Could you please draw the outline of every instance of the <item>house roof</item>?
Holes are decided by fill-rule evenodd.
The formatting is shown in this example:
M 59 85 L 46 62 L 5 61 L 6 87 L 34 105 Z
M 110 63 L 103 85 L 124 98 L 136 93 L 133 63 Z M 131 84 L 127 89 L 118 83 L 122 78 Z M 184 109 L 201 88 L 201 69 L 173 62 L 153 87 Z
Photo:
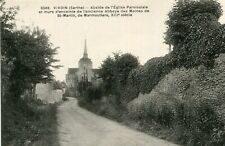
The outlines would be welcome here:
M 68 68 L 68 74 L 75 74 L 78 70 L 78 68 Z
M 90 58 L 84 58 L 84 57 L 80 59 L 79 62 L 92 63 L 92 62 Z
M 66 74 L 76 74 L 74 73 L 78 72 L 79 68 L 68 68 L 68 73 Z M 100 69 L 92 69 L 92 70 L 94 74 L 98 74 Z

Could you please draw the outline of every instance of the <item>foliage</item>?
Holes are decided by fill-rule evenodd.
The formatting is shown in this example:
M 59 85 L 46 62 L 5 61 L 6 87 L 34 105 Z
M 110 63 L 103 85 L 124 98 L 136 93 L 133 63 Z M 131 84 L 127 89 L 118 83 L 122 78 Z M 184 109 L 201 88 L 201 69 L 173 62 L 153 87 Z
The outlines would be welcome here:
M 61 90 L 65 87 L 65 83 L 60 81 L 53 81 L 53 90 Z
M 81 95 L 82 96 L 84 96 L 86 91 L 87 91 L 88 88 L 92 86 L 91 82 L 86 81 L 82 81 L 78 83 L 77 89 L 78 91 Z M 75 88 L 75 90 L 76 90 L 76 89 Z
M 13 76 L 14 74 L 23 74 L 23 76 L 27 76 L 27 81 L 31 82 L 32 83 L 37 83 L 52 80 L 53 76 L 51 67 L 57 67 L 55 68 L 59 67 L 52 64 L 56 62 L 59 61 L 53 58 L 56 53 L 57 48 L 52 49 L 52 45 L 49 41 L 49 39 L 44 30 L 40 30 L 39 28 L 34 28 L 34 30 L 21 30 L 14 33 L 15 40 L 14 45 L 16 46 L 12 48 L 7 50 L 7 55 L 9 60 L 13 60 L 13 63 L 15 66 L 14 70 L 12 71 L 12 77 L 17 78 L 19 77 L 17 76 Z
M 101 86 L 95 87 L 97 86 L 89 86 L 86 90 L 85 94 L 86 94 L 84 98 L 85 98 L 86 102 L 90 102 L 91 104 L 94 100 L 98 100 L 101 99 L 101 98 L 103 94 L 103 92 Z
M 109 57 L 105 60 L 103 62 L 100 69 L 100 76 L 103 80 L 104 85 L 105 87 L 106 93 L 120 94 L 120 88 L 123 88 L 127 83 L 127 79 L 131 70 L 139 66 L 139 63 L 137 57 L 133 56 L 133 55 L 128 53 L 120 55 L 121 54 L 116 53 L 115 52 L 113 57 Z
M 106 58 L 101 66 L 100 71 L 100 76 L 103 80 L 103 83 L 99 86 L 97 87 L 93 86 L 89 86 L 85 91 L 84 97 L 80 98 L 79 100 L 79 104 L 84 107 L 101 115 L 118 120 L 120 119 L 121 113 L 123 108 L 121 105 L 121 101 L 120 96 L 123 92 L 123 90 L 126 86 L 129 74 L 133 69 L 138 67 L 139 63 L 137 57 L 134 56 L 128 53 L 124 54 L 113 53 L 115 54 L 113 55 L 115 56 Z
M 105 59 L 102 64 L 101 67 L 99 74 L 100 76 L 103 80 L 106 92 L 110 92 L 112 89 L 113 83 L 115 80 L 114 72 L 115 72 L 114 68 L 115 68 L 114 66 L 115 62 L 114 58 L 110 57 L 109 57 Z
M 59 60 L 54 59 L 54 55 L 56 54 L 57 48 L 52 49 L 52 45 L 49 41 L 49 39 L 44 30 L 40 30 L 39 28 L 35 28 L 32 30 L 28 29 L 26 30 L 18 30 L 11 32 L 7 32 L 7 35 L 2 33 L 2 53 L 4 57 L 4 63 L 8 66 L 12 66 L 9 73 L 10 91 L 15 95 L 9 95 L 15 99 L 12 100 L 17 100 L 20 95 L 21 95 L 25 89 L 33 88 L 34 90 L 36 84 L 40 82 L 45 82 L 49 81 L 53 79 L 52 69 L 61 67 L 57 65 L 52 65 Z
M 183 44 L 186 38 L 192 30 L 192 29 L 196 29 L 200 24 L 200 27 L 204 25 L 205 22 L 205 26 L 210 26 L 211 23 L 212 27 L 217 26 L 219 25 L 218 20 L 221 15 L 222 15 L 222 11 L 221 7 L 219 3 L 213 0 L 206 1 L 202 2 L 203 1 L 200 2 L 192 0 L 188 0 L 183 2 L 177 1 L 172 10 L 169 14 L 169 19 L 165 22 L 168 26 L 168 28 L 166 34 L 166 43 L 176 46 L 180 44 L 181 43 Z M 205 17 L 205 20 L 197 25 L 196 23 L 201 21 Z
M 123 55 L 119 56 L 115 63 L 116 63 L 115 66 L 116 75 L 118 80 L 120 84 L 125 85 L 127 83 L 127 79 L 129 74 L 131 70 L 139 66 L 139 63 L 137 57 L 136 57 L 131 54 L 127 53 L 125 54 L 121 54 Z
M 198 1 L 188 0 L 190 1 L 178 2 L 176 4 L 172 10 L 169 14 L 169 19 L 166 23 L 168 27 L 165 40 L 167 44 L 170 44 L 174 46 L 172 52 L 172 56 L 177 67 L 183 66 L 188 68 L 196 66 L 201 65 L 212 67 L 215 58 L 218 57 L 218 54 L 223 53 L 221 43 L 216 43 L 219 41 L 225 44 L 225 39 L 221 36 L 225 35 L 217 32 L 222 32 L 220 28 L 224 29 L 218 21 L 219 18 L 222 14 L 222 10 L 220 4 L 214 0 L 202 1 Z
M 57 142 L 57 137 L 56 133 L 57 129 L 56 112 L 56 105 L 45 105 L 41 104 L 36 101 L 32 100 L 28 101 L 20 100 L 20 101 L 17 106 L 21 107 L 19 108 L 15 107 L 15 105 L 10 104 L 2 103 L 2 129 L 1 133 L 2 137 L 1 136 L 2 141 L 2 145 L 25 146 L 23 145 L 34 143 L 46 143 L 44 144 L 36 144 L 39 145 L 58 145 Z
M 124 108 L 120 106 L 121 105 L 117 102 L 120 101 L 117 99 L 118 97 L 114 95 L 109 95 L 106 97 L 107 96 L 103 96 L 100 98 L 96 99 L 91 102 L 86 102 L 82 99 L 79 99 L 79 104 L 80 106 L 85 108 L 92 112 L 96 113 L 97 114 L 105 117 L 111 119 L 118 121 L 122 121 L 123 120 L 123 116 Z
M 221 16 L 222 12 L 220 5 L 214 1 L 201 1 L 199 2 L 190 0 L 192 1 L 177 2 L 173 9 L 169 14 L 169 20 L 165 23 L 168 25 L 168 29 L 166 33 L 166 43 L 174 45 L 173 51 L 167 55 L 163 57 L 159 57 L 150 59 L 143 67 L 140 67 L 131 71 L 128 77 L 128 83 L 123 93 L 122 97 L 125 104 L 131 100 L 137 97 L 139 93 L 150 93 L 160 80 L 172 70 L 178 67 L 179 68 L 183 66 L 187 68 L 197 66 L 202 64 L 208 67 L 208 66 L 212 67 L 214 63 L 214 58 L 219 56 L 219 54 L 224 53 L 225 49 L 225 27 L 218 22 L 218 18 Z
M 1 35 L 7 38 L 12 36 L 12 32 L 15 26 L 14 22 L 15 20 L 15 16 L 17 12 L 18 9 L 15 7 L 9 8 L 5 8 L 5 1 L 0 1 L 0 7 L 1 17 L 0 15 L 1 23 Z M 9 78 L 11 70 L 13 67 L 12 62 L 8 62 L 6 61 L 7 59 L 5 55 L 5 51 L 4 48 L 5 42 L 4 44 L 3 40 L 1 36 L 1 81 L 2 82 L 1 87 L 1 96 L 3 101 L 5 101 L 5 98 L 4 98 L 7 93 L 7 91 L 10 85 L 9 84 Z
M 90 109 L 97 113 L 99 112 L 110 117 L 122 115 L 109 111 L 115 108 L 116 104 L 122 110 L 121 102 L 127 106 L 128 114 L 138 122 L 143 121 L 150 123 L 157 123 L 169 129 L 172 129 L 176 135 L 177 141 L 190 145 L 225 145 L 225 103 L 225 76 L 224 72 L 225 68 L 225 35 L 225 25 L 221 25 L 218 20 L 222 14 L 222 10 L 220 4 L 214 0 L 202 0 L 198 1 L 192 0 L 186 0 L 184 1 L 178 1 L 169 15 L 169 20 L 165 23 L 169 26 L 166 33 L 165 42 L 170 45 L 173 45 L 173 51 L 167 55 L 163 57 L 152 58 L 143 66 L 135 64 L 129 68 L 125 69 L 129 65 L 121 62 L 130 60 L 122 59 L 119 61 L 122 55 L 118 54 L 113 57 L 108 57 L 102 64 L 100 75 L 103 79 L 104 83 L 103 89 L 106 89 L 108 96 L 102 98 L 91 104 Z M 118 98 L 115 102 L 111 102 L 111 97 Z M 117 95 L 112 97 L 110 94 Z
M 5 1 L 3 0 L 1 0 L 0 3 L 1 20 L 1 32 L 3 33 L 5 31 L 12 31 L 14 29 L 15 25 L 15 15 L 17 14 L 18 8 L 19 7 L 14 7 L 6 8 L 5 5 Z
M 225 54 L 221 54 L 219 58 L 217 58 L 213 69 L 208 69 L 203 66 L 201 66 L 195 69 L 188 70 L 184 68 L 174 70 L 163 78 L 150 93 L 145 95 L 139 94 L 139 97 L 135 99 L 128 104 L 129 114 L 133 117 L 149 121 L 153 120 L 163 125 L 174 129 L 177 135 L 178 140 L 186 144 L 188 143 L 194 145 L 225 145 L 224 135 L 225 137 L 225 118 L 224 120 L 225 113 L 223 107 L 224 107 L 225 95 L 224 88 L 225 90 L 225 76 L 224 72 L 225 68 Z
M 173 61 L 170 54 L 167 55 L 163 57 L 159 57 L 153 58 L 148 61 L 144 65 L 144 66 L 134 69 L 130 72 L 127 82 L 128 82 L 122 96 L 123 100 L 123 103 L 127 103 L 138 96 L 139 93 L 150 93 L 151 91 L 165 75 L 169 73 L 174 67 Z
M 142 81 L 143 82 L 144 67 L 141 66 L 137 68 L 132 70 L 129 75 L 128 77 L 128 81 L 126 82 L 128 82 L 125 89 L 122 94 L 122 102 L 123 104 L 127 104 L 130 101 L 136 98 L 136 96 L 137 98 L 140 91 L 140 87 Z
M 15 27 L 15 16 L 17 13 L 18 8 L 14 7 L 10 8 L 5 7 L 5 0 L 0 1 L 0 6 L 1 38 L 1 79 L 2 83 L 1 85 L 2 93 L 1 91 L 2 99 L 2 145 L 16 145 L 18 146 L 27 145 L 31 142 L 42 139 L 43 137 L 48 138 L 48 143 L 46 139 L 44 145 L 54 145 L 51 143 L 57 139 L 52 140 L 51 134 L 53 134 L 56 130 L 56 107 L 53 105 L 43 105 L 39 102 L 34 100 L 29 96 L 22 99 L 20 95 L 26 96 L 23 92 L 32 89 L 34 91 L 36 83 L 49 81 L 53 78 L 52 69 L 60 67 L 52 64 L 58 61 L 54 58 L 57 48 L 53 48 L 52 44 L 49 42 L 49 38 L 44 31 L 37 28 L 32 29 L 28 28 L 19 30 Z M 25 99 L 29 98 L 29 100 Z
M 5 2 L 1 1 L 0 11 L 2 12 L 1 19 L 1 33 L 2 31 L 1 44 L 2 47 L 1 52 L 1 61 L 3 65 L 2 79 L 4 80 L 4 83 L 9 82 L 7 86 L 3 85 L 4 90 L 10 90 L 11 95 L 6 95 L 12 99 L 10 100 L 18 100 L 18 99 L 26 89 L 35 89 L 35 85 L 40 82 L 46 82 L 53 79 L 52 69 L 60 67 L 59 65 L 52 65 L 59 60 L 54 59 L 54 55 L 56 54 L 57 48 L 53 48 L 53 45 L 49 41 L 49 37 L 44 30 L 40 30 L 38 27 L 31 29 L 29 27 L 21 29 L 22 30 L 17 30 L 15 26 L 15 16 L 17 12 L 17 8 L 11 7 L 13 8 L 5 8 Z

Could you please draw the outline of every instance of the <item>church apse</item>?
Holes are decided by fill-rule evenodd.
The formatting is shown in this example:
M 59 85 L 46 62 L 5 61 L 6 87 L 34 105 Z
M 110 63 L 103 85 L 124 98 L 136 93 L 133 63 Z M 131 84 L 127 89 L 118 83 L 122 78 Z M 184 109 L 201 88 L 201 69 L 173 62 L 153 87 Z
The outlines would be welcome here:
M 98 69 L 93 69 L 93 64 L 91 60 L 88 56 L 87 47 L 87 43 L 85 39 L 84 46 L 84 52 L 82 58 L 81 57 L 78 63 L 78 68 L 69 68 L 67 73 L 66 76 L 66 81 L 67 87 L 73 89 L 71 90 L 76 90 L 75 96 L 79 95 L 78 94 L 77 87 L 80 81 L 81 82 L 88 82 L 94 84 L 92 85 L 96 85 L 96 82 L 99 82 L 98 75 Z

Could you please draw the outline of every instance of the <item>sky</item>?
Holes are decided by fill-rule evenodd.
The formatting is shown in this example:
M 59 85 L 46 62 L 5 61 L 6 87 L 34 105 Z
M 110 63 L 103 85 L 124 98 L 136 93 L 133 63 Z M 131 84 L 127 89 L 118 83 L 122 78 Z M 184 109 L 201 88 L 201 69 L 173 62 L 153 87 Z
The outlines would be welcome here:
M 50 40 L 55 47 L 59 47 L 56 58 L 60 60 L 58 64 L 63 65 L 63 67 L 54 71 L 54 74 L 57 80 L 64 81 L 68 68 L 77 68 L 79 59 L 82 57 L 84 49 L 84 40 L 87 40 L 88 57 L 92 59 L 94 69 L 95 68 L 99 68 L 103 60 L 114 52 L 131 53 L 139 58 L 139 61 L 143 64 L 151 58 L 162 56 L 168 53 L 168 46 L 162 42 L 164 42 L 164 34 L 166 30 L 165 22 L 168 18 L 167 15 L 175 2 L 175 0 L 9 0 L 5 2 L 9 6 L 19 6 L 20 9 L 16 17 L 16 23 L 18 27 L 25 26 L 36 26 L 46 30 L 46 33 L 50 35 Z M 142 6 L 148 6 L 150 11 L 149 13 L 137 14 L 131 17 L 119 17 L 101 18 L 97 17 L 93 18 L 61 18 L 48 14 L 39 14 L 38 12 L 42 6 L 51 6 L 49 7 L 58 6 L 113 6 L 111 5 L 124 6 L 128 5 L 135 6 L 135 5 Z M 225 11 L 224 14 L 220 19 L 220 23 L 225 23 Z M 225 10 L 225 0 L 218 0 L 224 8 Z

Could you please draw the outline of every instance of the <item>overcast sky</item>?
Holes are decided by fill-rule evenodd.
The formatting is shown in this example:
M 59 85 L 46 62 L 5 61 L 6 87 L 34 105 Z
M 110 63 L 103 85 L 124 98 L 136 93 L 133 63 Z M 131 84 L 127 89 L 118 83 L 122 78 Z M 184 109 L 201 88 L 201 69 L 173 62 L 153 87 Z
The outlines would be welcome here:
M 41 29 L 45 29 L 47 33 L 51 35 L 50 39 L 54 46 L 59 47 L 57 58 L 60 59 L 59 64 L 63 65 L 64 67 L 55 71 L 54 74 L 57 80 L 65 80 L 65 75 L 68 69 L 78 67 L 78 60 L 83 56 L 84 43 L 85 37 L 87 40 L 88 55 L 92 59 L 94 68 L 100 67 L 101 63 L 108 55 L 112 55 L 112 52 L 116 52 L 120 51 L 124 53 L 131 53 L 139 58 L 139 61 L 143 64 L 151 58 L 165 55 L 168 51 L 168 46 L 163 43 L 164 39 L 163 38 L 166 27 L 165 22 L 167 19 L 167 14 L 171 9 L 175 1 L 176 0 L 8 0 L 7 4 L 11 6 L 18 5 L 20 9 L 16 18 L 18 26 L 24 25 L 27 26 L 39 26 Z M 101 6 L 112 5 L 145 5 L 149 7 L 151 13 L 139 14 L 132 16 L 134 17 L 100 18 L 58 18 L 54 15 L 41 15 L 37 13 L 41 6 L 66 6 L 96 6 L 103 5 Z M 225 5 L 225 0 L 218 0 L 224 7 Z M 220 20 L 220 22 L 225 23 L 225 15 Z

